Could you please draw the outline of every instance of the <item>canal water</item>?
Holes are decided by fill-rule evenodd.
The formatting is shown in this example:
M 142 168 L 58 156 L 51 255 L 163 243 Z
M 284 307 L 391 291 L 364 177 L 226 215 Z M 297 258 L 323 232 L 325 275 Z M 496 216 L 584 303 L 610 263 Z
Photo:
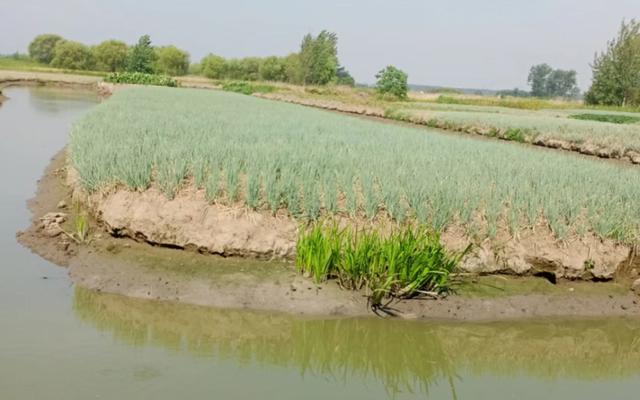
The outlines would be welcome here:
M 616 319 L 598 320 L 554 320 L 471 324 L 463 323 L 391 321 L 372 318 L 342 319 L 309 319 L 274 313 L 214 309 L 133 299 L 90 291 L 73 285 L 64 270 L 44 260 L 18 244 L 14 234 L 29 225 L 30 216 L 25 203 L 34 194 L 38 180 L 51 157 L 66 144 L 70 124 L 99 101 L 93 93 L 38 87 L 4 89 L 7 100 L 0 108 L 0 173 L 3 190 L 0 200 L 0 384 L 0 399 L 389 399 L 634 399 L 640 392 L 640 321 Z

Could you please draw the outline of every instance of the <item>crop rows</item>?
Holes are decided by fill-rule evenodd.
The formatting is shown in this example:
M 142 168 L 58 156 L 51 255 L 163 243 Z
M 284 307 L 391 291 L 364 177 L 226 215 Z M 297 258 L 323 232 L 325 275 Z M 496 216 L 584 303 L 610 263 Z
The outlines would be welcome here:
M 286 208 L 293 217 L 314 219 L 324 213 L 373 218 L 384 210 L 392 218 L 401 222 L 413 218 L 441 229 L 455 222 L 495 237 L 499 224 L 505 224 L 514 233 L 545 220 L 557 236 L 594 231 L 602 236 L 628 241 L 637 240 L 640 224 L 640 169 L 613 165 L 562 154 L 521 147 L 506 143 L 432 133 L 428 131 L 373 122 L 303 107 L 224 92 L 148 87 L 123 89 L 91 111 L 73 126 L 71 138 L 72 160 L 88 192 L 121 183 L 134 190 L 144 190 L 154 182 L 171 198 L 190 176 L 199 188 L 205 189 L 209 201 L 242 201 L 250 207 L 275 210 Z
M 523 110 L 498 107 L 466 105 L 453 105 L 433 103 L 406 103 L 389 111 L 389 117 L 400 119 L 420 118 L 425 121 L 432 119 L 438 121 L 442 124 L 452 124 L 456 126 L 470 126 L 488 129 L 497 129 L 505 131 L 511 129 L 523 131 L 532 138 L 544 140 L 560 140 L 580 144 L 587 142 L 591 144 L 613 150 L 623 154 L 628 150 L 640 151 L 640 123 L 619 124 L 607 122 L 572 118 L 574 114 L 589 113 L 587 114 L 616 116 L 620 118 L 628 118 L 631 122 L 640 117 L 640 113 L 612 112 L 593 110 Z

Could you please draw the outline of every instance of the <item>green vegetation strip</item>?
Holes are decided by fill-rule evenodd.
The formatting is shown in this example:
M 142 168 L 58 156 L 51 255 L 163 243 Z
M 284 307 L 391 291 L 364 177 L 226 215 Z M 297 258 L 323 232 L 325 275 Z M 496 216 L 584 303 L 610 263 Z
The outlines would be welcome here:
M 369 303 L 374 307 L 381 305 L 383 297 L 407 298 L 426 293 L 438 294 L 449 290 L 450 275 L 466 252 L 455 255 L 448 253 L 441 244 L 439 234 L 423 227 L 415 228 L 407 227 L 396 230 L 385 236 L 376 231 L 360 231 L 354 228 L 339 229 L 336 225 L 327 227 L 320 223 L 303 232 L 298 240 L 296 265 L 304 272 L 314 278 L 317 283 L 335 277 L 343 288 L 357 290 L 366 287 L 369 294 Z
M 413 219 L 439 230 L 452 224 L 461 225 L 477 237 L 495 237 L 499 226 L 505 225 L 514 233 L 546 222 L 560 239 L 572 233 L 583 234 L 591 230 L 602 236 L 627 241 L 636 241 L 640 230 L 640 170 L 498 142 L 431 133 L 424 130 L 379 123 L 294 105 L 223 92 L 153 87 L 139 87 L 118 91 L 107 101 L 97 106 L 73 126 L 71 137 L 72 160 L 86 189 L 91 192 L 119 184 L 142 191 L 155 182 L 171 199 L 188 177 L 193 177 L 196 186 L 205 189 L 209 202 L 242 201 L 251 208 L 276 210 L 285 208 L 295 218 L 317 219 L 321 214 L 337 214 L 372 219 L 382 212 L 401 223 Z
M 569 116 L 571 118 L 581 120 L 589 120 L 593 121 L 613 123 L 618 124 L 624 124 L 635 123 L 640 122 L 640 116 L 636 117 L 627 115 L 609 114 L 577 114 Z
M 136 84 L 160 86 L 177 87 L 177 81 L 169 76 L 142 73 L 138 72 L 115 72 L 105 76 L 105 81 L 112 83 L 125 84 Z

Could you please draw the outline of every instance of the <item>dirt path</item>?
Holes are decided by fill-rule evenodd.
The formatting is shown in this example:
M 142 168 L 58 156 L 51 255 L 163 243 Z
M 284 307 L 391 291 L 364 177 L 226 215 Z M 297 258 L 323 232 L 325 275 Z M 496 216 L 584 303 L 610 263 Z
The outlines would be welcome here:
M 33 216 L 33 225 L 17 235 L 20 242 L 45 258 L 61 266 L 68 266 L 71 279 L 80 286 L 93 290 L 141 298 L 227 308 L 278 311 L 302 315 L 330 315 L 351 316 L 372 314 L 367 305 L 365 293 L 341 290 L 334 281 L 318 285 L 300 276 L 292 265 L 280 262 L 259 262 L 237 258 L 225 258 L 188 251 L 157 247 L 127 239 L 110 237 L 93 224 L 90 244 L 79 245 L 63 233 L 43 224 L 42 217 L 63 219 L 62 227 L 68 231 L 73 215 L 69 190 L 64 183 L 65 152 L 61 151 L 52 160 L 39 183 L 37 194 L 28 204 Z M 604 316 L 640 316 L 640 299 L 630 292 L 612 284 L 585 283 L 578 285 L 569 282 L 554 286 L 552 295 L 534 291 L 523 292 L 511 291 L 503 296 L 454 295 L 438 300 L 409 300 L 389 304 L 399 317 L 411 319 L 500 320 L 555 316 L 599 317 Z

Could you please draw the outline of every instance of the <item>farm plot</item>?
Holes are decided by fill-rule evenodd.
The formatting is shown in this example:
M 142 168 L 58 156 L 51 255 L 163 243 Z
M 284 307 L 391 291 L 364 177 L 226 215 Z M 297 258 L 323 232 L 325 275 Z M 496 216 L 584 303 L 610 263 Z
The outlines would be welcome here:
M 620 112 L 585 109 L 573 110 L 526 110 L 487 106 L 430 103 L 405 103 L 395 108 L 387 109 L 387 116 L 394 119 L 416 122 L 436 127 L 459 131 L 479 133 L 488 136 L 497 136 L 512 140 L 534 143 L 551 143 L 556 140 L 566 143 L 568 147 L 583 147 L 587 153 L 590 146 L 593 152 L 599 154 L 606 154 L 613 158 L 640 157 L 640 113 Z
M 546 223 L 558 238 L 592 231 L 601 236 L 629 242 L 637 240 L 640 227 L 640 170 L 495 141 L 481 141 L 468 137 L 456 137 L 418 129 L 382 124 L 304 107 L 224 92 L 148 87 L 123 89 L 95 108 L 73 126 L 71 137 L 71 159 L 87 191 L 93 192 L 123 185 L 132 190 L 142 191 L 155 184 L 171 199 L 184 185 L 194 185 L 204 190 L 210 202 L 242 203 L 250 208 L 277 211 L 285 208 L 291 216 L 302 219 L 316 219 L 325 213 L 373 220 L 385 215 L 400 223 L 415 219 L 441 230 L 454 223 L 480 235 L 495 236 L 499 226 L 506 226 L 513 233 Z M 599 122 L 571 120 L 581 125 Z

